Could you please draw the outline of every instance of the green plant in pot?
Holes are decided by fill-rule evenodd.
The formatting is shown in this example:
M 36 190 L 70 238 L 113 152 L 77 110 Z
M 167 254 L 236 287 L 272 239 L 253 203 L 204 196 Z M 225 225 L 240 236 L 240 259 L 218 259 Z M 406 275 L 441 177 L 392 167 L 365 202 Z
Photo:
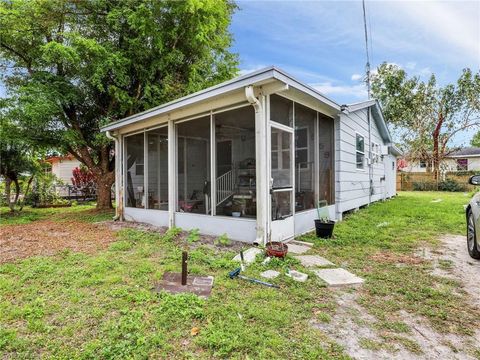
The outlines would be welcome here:
M 315 222 L 316 235 L 320 238 L 331 238 L 332 236 L 335 223 L 334 221 L 330 220 L 328 209 L 328 204 L 326 200 L 322 200 L 318 202 L 317 210 L 318 214 L 318 218 Z

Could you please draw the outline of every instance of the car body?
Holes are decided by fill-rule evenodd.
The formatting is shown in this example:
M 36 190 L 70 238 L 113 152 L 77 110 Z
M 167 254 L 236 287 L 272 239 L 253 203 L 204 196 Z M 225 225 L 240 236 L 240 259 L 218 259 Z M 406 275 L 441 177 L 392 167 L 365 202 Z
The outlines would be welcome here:
M 477 192 L 470 201 L 466 209 L 467 235 L 467 246 L 469 254 L 472 258 L 476 259 L 480 259 L 480 196 L 480 192 Z M 480 185 L 480 175 L 474 175 L 469 179 L 469 183 L 473 185 Z

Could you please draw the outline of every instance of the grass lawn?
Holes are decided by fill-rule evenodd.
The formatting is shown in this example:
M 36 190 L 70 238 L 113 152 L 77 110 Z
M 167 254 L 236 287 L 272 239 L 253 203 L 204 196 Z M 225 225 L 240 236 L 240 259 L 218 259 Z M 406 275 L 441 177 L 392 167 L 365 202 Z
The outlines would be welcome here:
M 284 276 L 273 280 L 282 287 L 278 290 L 228 278 L 228 272 L 238 266 L 230 260 L 234 254 L 227 246 L 198 245 L 195 234 L 181 237 L 176 229 L 163 234 L 124 228 L 116 233 L 117 240 L 106 249 L 93 254 L 65 251 L 49 257 L 39 256 L 0 265 L 0 354 L 15 358 L 184 358 L 287 358 L 291 359 L 348 358 L 341 347 L 310 325 L 311 320 L 330 322 L 335 313 L 336 305 L 334 291 L 327 289 L 312 273 L 307 283 L 297 283 Z M 401 310 L 423 318 L 438 331 L 469 335 L 473 333 L 479 313 L 472 308 L 457 282 L 431 275 L 431 264 L 412 255 L 416 248 L 425 241 L 435 246 L 437 236 L 447 233 L 458 234 L 465 232 L 463 206 L 470 198 L 460 193 L 403 193 L 394 200 L 378 203 L 349 216 L 335 227 L 335 239 L 324 241 L 307 234 L 301 239 L 316 243 L 313 251 L 365 278 L 367 282 L 358 290 L 360 304 L 377 319 L 376 327 L 385 343 L 377 344 L 365 341 L 365 346 L 378 347 L 399 344 L 418 354 L 423 351 L 403 336 L 412 330 L 402 321 Z M 181 250 L 189 247 L 189 272 L 215 276 L 215 285 L 211 298 L 203 300 L 191 295 L 173 295 L 152 293 L 152 287 L 165 271 L 179 271 Z M 47 218 L 54 221 L 96 222 L 107 219 L 110 213 L 97 214 L 89 208 L 74 207 L 58 209 L 27 209 L 19 216 L 1 216 L 1 226 L 20 226 Z M 266 269 L 294 268 L 306 272 L 292 257 L 284 261 L 272 261 L 266 266 L 258 263 L 248 268 L 247 275 L 256 276 Z M 197 335 L 192 334 L 193 327 L 200 329 Z M 440 197 L 442 202 L 431 202 Z

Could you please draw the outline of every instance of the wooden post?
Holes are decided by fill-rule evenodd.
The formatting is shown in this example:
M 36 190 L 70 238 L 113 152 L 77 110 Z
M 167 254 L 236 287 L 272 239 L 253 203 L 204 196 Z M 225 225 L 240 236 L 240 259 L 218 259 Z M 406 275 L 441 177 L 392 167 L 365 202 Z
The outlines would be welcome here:
M 186 285 L 187 283 L 187 265 L 188 253 L 185 251 L 183 251 L 182 254 L 182 276 L 181 283 L 182 285 Z

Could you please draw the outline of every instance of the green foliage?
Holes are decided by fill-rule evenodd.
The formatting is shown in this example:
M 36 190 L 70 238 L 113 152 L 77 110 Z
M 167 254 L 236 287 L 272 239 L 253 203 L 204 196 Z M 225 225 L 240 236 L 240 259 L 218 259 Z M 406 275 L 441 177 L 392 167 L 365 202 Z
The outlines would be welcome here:
M 452 139 L 458 133 L 480 125 L 478 119 L 480 115 L 480 72 L 474 73 L 469 69 L 465 69 L 455 84 L 439 85 L 433 73 L 427 81 L 423 81 L 420 77 L 409 77 L 405 70 L 396 65 L 383 63 L 372 78 L 372 94 L 380 100 L 386 120 L 395 131 L 408 158 L 413 161 L 427 161 L 433 164 L 435 172 L 438 172 L 440 164 L 449 150 Z
M 39 205 L 49 205 L 66 204 L 69 202 L 59 196 L 56 190 L 56 185 L 62 185 L 62 182 L 54 174 L 50 173 L 39 173 L 36 177 L 32 190 L 26 201 L 28 204 L 36 206 Z
M 188 243 L 192 243 L 197 242 L 200 238 L 200 236 L 199 229 L 194 229 L 190 231 L 186 239 Z
M 474 147 L 480 147 L 480 131 L 477 131 L 473 136 L 470 142 L 470 145 Z
M 226 246 L 230 245 L 231 242 L 227 235 L 228 234 L 222 234 L 221 236 L 217 237 L 214 241 L 215 245 Z
M 466 186 L 451 178 L 448 178 L 443 181 L 442 180 L 439 184 L 438 190 L 440 191 L 455 192 L 461 192 L 466 191 Z
M 164 236 L 163 235 L 163 240 L 166 242 L 173 242 L 182 231 L 182 229 L 178 227 L 173 227 L 169 229 L 168 229 Z
M 415 181 L 417 182 L 413 182 L 413 190 L 416 191 L 435 191 L 439 189 L 437 189 L 437 185 L 435 182 L 429 181 Z
M 0 55 L 2 62 L 16 71 L 0 71 L 2 82 L 6 84 L 8 99 L 3 101 L 4 115 L 19 122 L 23 136 L 38 144 L 50 146 L 60 151 L 73 153 L 94 173 L 97 182 L 104 181 L 108 186 L 99 186 L 100 192 L 109 197 L 108 187 L 113 183 L 114 160 L 112 156 L 113 143 L 98 131 L 101 126 L 231 78 L 237 73 L 237 55 L 231 53 L 232 37 L 228 28 L 236 5 L 228 0 L 215 0 L 159 1 L 155 0 L 103 1 L 49 0 L 41 1 L 14 0 L 0 2 Z M 99 201 L 100 206 L 108 205 Z
M 435 191 L 458 192 L 462 192 L 466 191 L 466 186 L 452 178 L 448 178 L 444 180 L 439 182 L 437 188 L 437 183 L 432 181 L 423 181 L 413 182 L 413 191 Z
M 256 277 L 267 268 L 279 271 L 283 274 L 273 280 L 281 289 L 272 289 L 237 279 L 229 279 L 227 273 L 239 265 L 231 261 L 233 254 L 218 248 L 199 246 L 190 252 L 189 265 L 197 274 L 215 276 L 215 284 L 211 297 L 204 300 L 192 295 L 176 295 L 156 293 L 153 289 L 166 271 L 179 271 L 182 247 L 164 239 L 166 234 L 128 229 L 118 232 L 118 242 L 127 242 L 129 250 L 121 251 L 110 249 L 91 254 L 67 252 L 47 257 L 36 257 L 0 265 L 0 350 L 6 358 L 33 358 L 39 354 L 46 358 L 157 358 L 345 359 L 349 358 L 341 347 L 312 326 L 312 322 L 334 323 L 338 312 L 338 292 L 321 286 L 314 274 L 303 268 L 296 259 L 273 260 L 268 264 L 254 263 L 247 268 L 245 276 Z M 317 239 L 313 233 L 301 238 L 315 243 L 310 253 L 323 256 L 366 279 L 361 289 L 351 290 L 358 295 L 358 301 L 374 323 L 372 329 L 381 337 L 379 343 L 363 343 L 367 347 L 418 350 L 418 345 L 407 336 L 411 330 L 401 316 L 405 310 L 417 319 L 422 319 L 440 333 L 469 334 L 477 328 L 478 311 L 457 282 L 431 274 L 432 267 L 429 262 L 399 264 L 395 259 L 419 259 L 412 253 L 426 242 L 435 249 L 440 234 L 464 234 L 465 216 L 463 206 L 468 198 L 458 194 L 434 192 L 402 192 L 397 198 L 371 206 L 347 217 L 335 226 L 335 236 L 327 241 Z M 89 221 L 92 205 L 65 209 L 27 209 L 22 216 L 39 216 L 31 221 L 47 218 L 62 222 L 62 216 Z M 306 283 L 298 283 L 284 276 L 283 262 L 290 268 L 310 273 Z M 200 331 L 193 337 L 190 330 L 196 326 Z M 440 197 L 444 201 L 431 203 Z

